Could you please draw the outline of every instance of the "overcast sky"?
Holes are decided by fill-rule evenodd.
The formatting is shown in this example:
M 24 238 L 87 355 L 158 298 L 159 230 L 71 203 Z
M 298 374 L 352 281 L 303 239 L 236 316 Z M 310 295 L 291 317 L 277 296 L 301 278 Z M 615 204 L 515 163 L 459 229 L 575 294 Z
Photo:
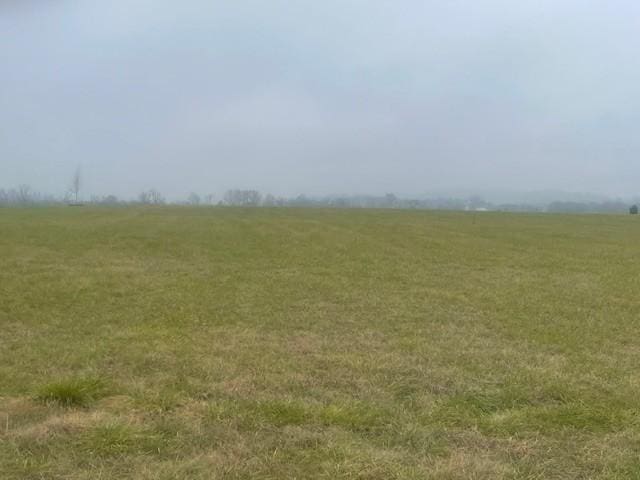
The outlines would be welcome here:
M 27 183 L 39 190 L 62 195 L 77 165 L 82 167 L 86 195 L 112 193 L 127 198 L 153 186 L 174 199 L 191 191 L 220 194 L 228 188 L 253 188 L 280 195 L 351 193 L 425 194 L 449 189 L 590 191 L 611 195 L 633 195 L 640 191 L 640 8 L 639 0 L 226 0 L 0 0 L 0 188 Z

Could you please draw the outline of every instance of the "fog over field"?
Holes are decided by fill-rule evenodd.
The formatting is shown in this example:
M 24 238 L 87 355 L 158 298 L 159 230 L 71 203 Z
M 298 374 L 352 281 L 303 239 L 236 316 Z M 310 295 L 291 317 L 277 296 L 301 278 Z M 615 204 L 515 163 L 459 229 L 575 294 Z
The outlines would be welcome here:
M 230 188 L 249 188 L 280 195 L 377 194 L 420 195 L 435 191 L 518 192 L 546 190 L 584 192 L 610 196 L 637 195 L 640 175 L 640 65 L 636 60 L 640 39 L 640 2 L 629 0 L 428 1 L 332 0 L 260 1 L 76 0 L 0 1 L 0 188 L 28 183 L 37 190 L 59 195 L 66 190 L 76 167 L 81 164 L 85 193 L 134 197 L 143 189 L 156 188 L 169 198 L 185 196 L 189 192 L 222 192 Z

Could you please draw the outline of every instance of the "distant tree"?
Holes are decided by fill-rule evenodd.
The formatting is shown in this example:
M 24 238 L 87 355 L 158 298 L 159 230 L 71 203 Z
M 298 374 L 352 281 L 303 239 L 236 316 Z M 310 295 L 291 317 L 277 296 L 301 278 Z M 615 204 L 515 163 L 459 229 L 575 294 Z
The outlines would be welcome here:
M 18 187 L 17 194 L 17 202 L 23 204 L 30 203 L 32 200 L 33 194 L 32 196 L 31 186 L 24 184 Z
M 90 199 L 90 203 L 95 204 L 110 205 L 114 205 L 119 203 L 118 199 L 115 195 L 111 195 L 101 196 L 92 195 Z
M 154 189 L 149 189 L 151 190 L 141 192 L 138 197 L 139 203 L 151 205 L 161 205 L 166 203 L 164 196 L 158 191 Z
M 78 199 L 79 193 L 81 189 L 81 172 L 79 166 L 75 171 L 73 176 L 69 190 L 72 195 L 73 195 L 75 203 L 78 203 Z
M 226 205 L 234 205 L 236 201 L 237 195 L 235 190 L 229 190 L 225 192 L 222 202 Z
M 261 201 L 261 195 L 258 191 L 252 190 L 240 190 L 236 189 L 227 191 L 224 196 L 224 204 L 232 206 L 258 206 Z
M 395 194 L 391 193 L 387 193 L 385 196 L 384 202 L 384 206 L 388 207 L 392 207 L 396 206 L 398 200 Z
M 144 191 L 139 194 L 138 199 L 139 203 L 145 204 L 149 204 L 150 202 L 150 197 L 148 192 L 146 191 Z
M 254 206 L 258 206 L 261 202 L 262 197 L 261 195 L 258 191 L 252 190 L 248 192 L 247 199 L 247 205 Z
M 480 209 L 484 209 L 489 207 L 489 203 L 487 202 L 481 197 L 477 195 L 473 195 L 466 200 L 466 209 L 473 210 Z
M 343 197 L 339 197 L 330 200 L 330 205 L 335 208 L 346 208 L 350 206 L 350 202 L 349 199 Z
M 158 191 L 152 188 L 149 192 L 150 199 L 152 204 L 157 205 L 164 204 L 166 201 L 163 195 Z
M 264 198 L 262 204 L 267 207 L 272 207 L 276 205 L 277 201 L 277 199 L 271 194 L 267 194 Z
M 311 206 L 314 202 L 303 194 L 301 194 L 295 198 L 291 199 L 290 204 L 294 206 Z
M 637 215 L 638 213 L 638 205 L 634 205 L 630 207 L 629 212 L 629 213 L 633 215 Z
M 196 193 L 192 192 L 189 196 L 187 202 L 191 205 L 200 205 L 201 201 L 201 200 L 200 196 Z

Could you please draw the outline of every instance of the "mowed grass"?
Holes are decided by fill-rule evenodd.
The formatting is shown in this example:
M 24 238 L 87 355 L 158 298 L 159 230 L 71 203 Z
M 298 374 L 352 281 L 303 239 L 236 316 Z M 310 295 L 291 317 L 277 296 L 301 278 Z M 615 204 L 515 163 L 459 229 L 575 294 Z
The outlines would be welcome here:
M 0 209 L 0 477 L 4 479 L 335 479 L 391 479 L 640 478 L 640 222 L 632 216 L 579 216 L 350 210 L 191 208 Z

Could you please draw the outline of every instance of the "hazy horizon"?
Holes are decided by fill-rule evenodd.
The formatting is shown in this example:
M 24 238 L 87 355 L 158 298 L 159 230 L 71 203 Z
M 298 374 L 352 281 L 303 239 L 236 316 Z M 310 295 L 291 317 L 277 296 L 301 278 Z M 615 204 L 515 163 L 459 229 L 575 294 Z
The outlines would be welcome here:
M 382 194 L 389 192 L 406 197 L 439 192 L 586 192 L 614 198 L 637 196 L 640 173 L 640 66 L 634 59 L 640 39 L 640 3 L 628 1 L 497 1 L 461 2 L 344 0 L 294 2 L 123 0 L 101 3 L 78 0 L 0 2 L 2 86 L 0 93 L 0 189 L 27 183 L 40 192 L 64 194 L 78 165 L 83 170 L 83 193 L 133 198 L 141 191 L 154 187 L 171 199 L 186 197 L 189 192 L 222 194 L 226 189 L 247 188 L 280 195 Z

